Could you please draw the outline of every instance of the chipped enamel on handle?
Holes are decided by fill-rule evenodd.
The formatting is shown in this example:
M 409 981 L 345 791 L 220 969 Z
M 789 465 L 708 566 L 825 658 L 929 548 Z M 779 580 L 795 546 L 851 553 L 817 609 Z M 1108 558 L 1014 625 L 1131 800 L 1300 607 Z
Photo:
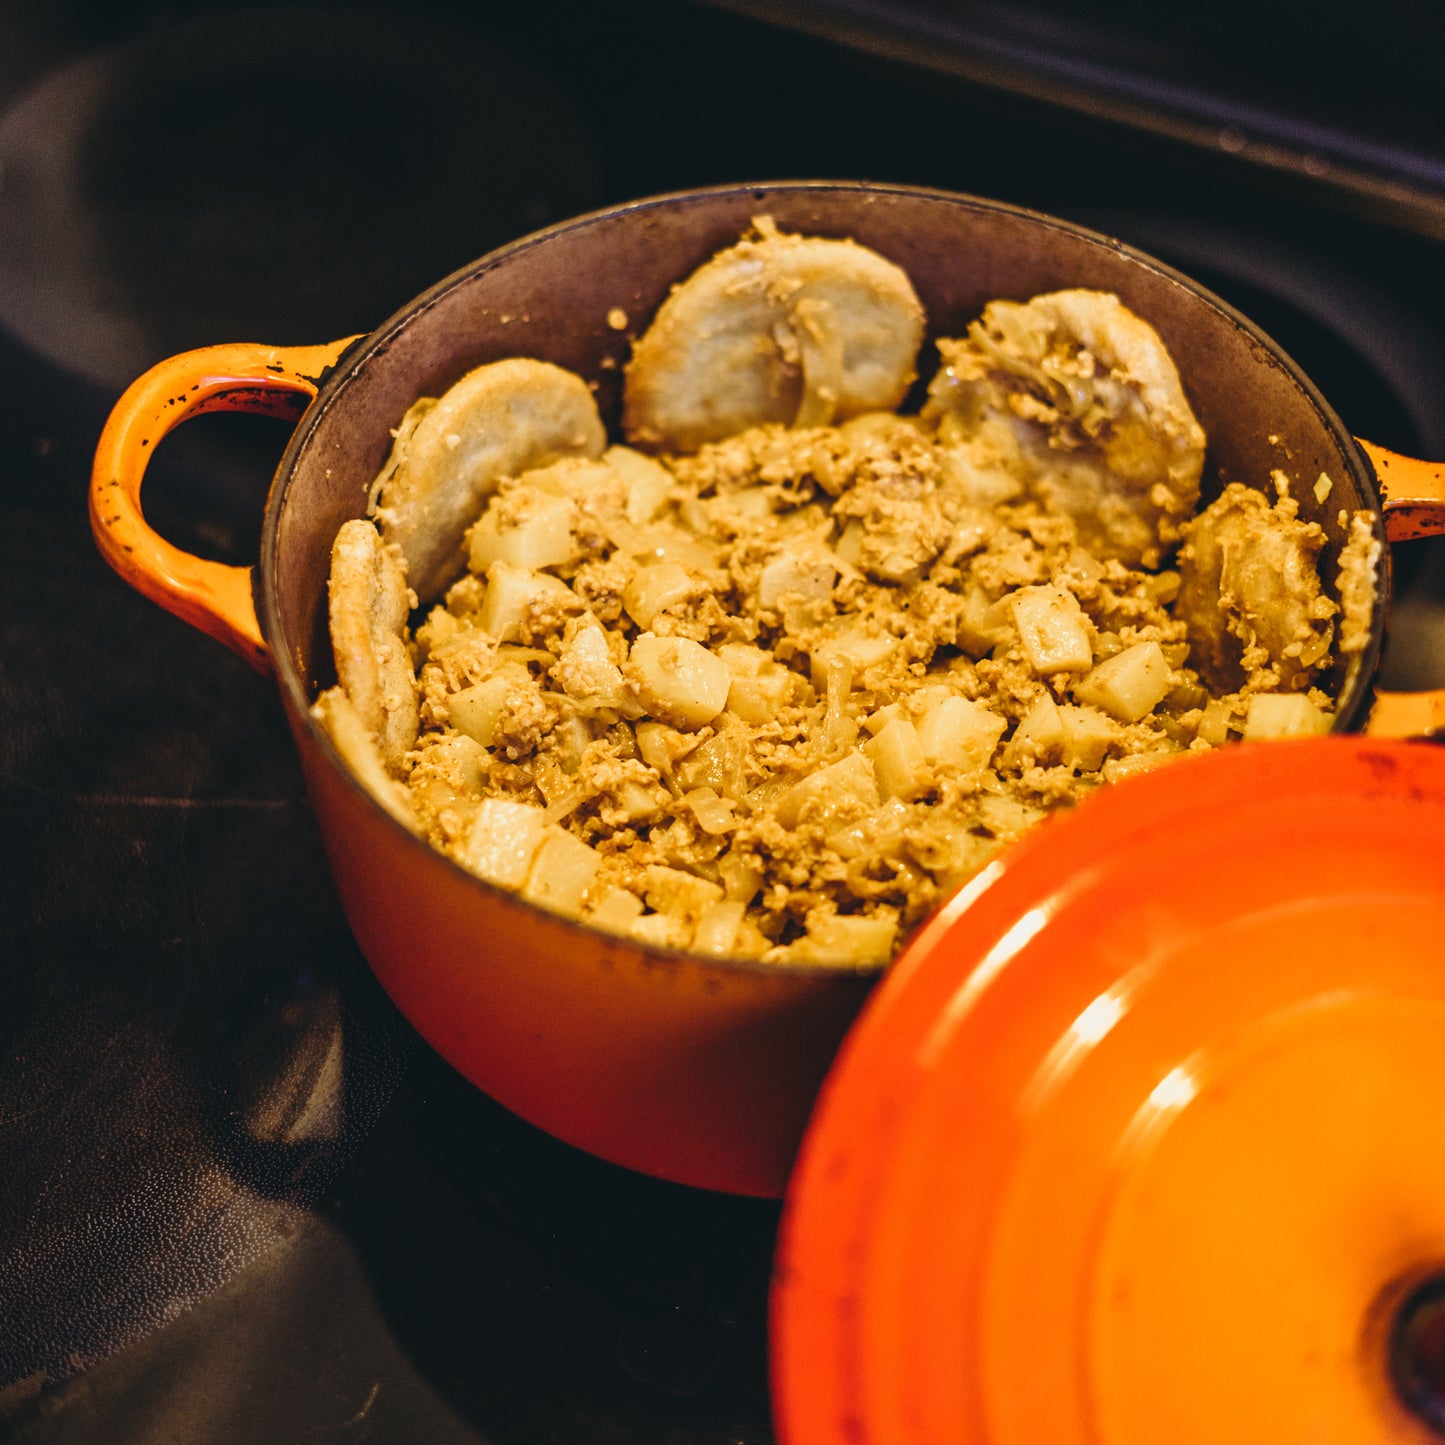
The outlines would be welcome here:
M 328 344 L 304 347 L 271 347 L 254 344 L 223 345 L 182 353 L 158 364 L 131 385 L 116 404 L 102 433 L 95 457 L 90 494 L 90 521 L 102 555 L 132 587 L 195 627 L 226 644 L 263 672 L 270 671 L 269 650 L 261 633 L 252 592 L 252 568 L 233 566 L 197 557 L 170 544 L 146 523 L 139 496 L 148 462 L 160 440 L 184 420 L 210 411 L 244 411 L 296 421 L 317 394 L 321 378 L 355 338 Z
M 1391 544 L 1445 533 L 1445 464 L 1431 463 L 1407 457 L 1357 438 L 1375 470 L 1382 505 L 1386 535 Z M 1445 689 L 1411 693 L 1378 691 L 1364 731 L 1376 737 L 1421 737 L 1445 731 Z

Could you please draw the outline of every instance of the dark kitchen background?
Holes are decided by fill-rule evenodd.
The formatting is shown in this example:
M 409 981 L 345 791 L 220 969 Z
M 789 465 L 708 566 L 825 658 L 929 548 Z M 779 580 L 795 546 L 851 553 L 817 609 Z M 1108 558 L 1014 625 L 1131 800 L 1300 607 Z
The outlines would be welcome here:
M 765 1305 L 776 1204 L 711 1196 L 634 1176 L 569 1151 L 488 1103 L 417 1042 L 373 982 L 339 915 L 273 687 L 231 654 L 130 592 L 95 555 L 84 512 L 90 456 L 107 410 L 133 376 L 174 351 L 222 341 L 317 342 L 371 329 L 431 283 L 502 242 L 570 214 L 662 190 L 754 179 L 859 177 L 934 185 L 1018 202 L 1112 232 L 1192 273 L 1250 315 L 1292 353 L 1358 434 L 1400 451 L 1445 459 L 1445 115 L 1437 90 L 1445 11 L 1405 0 L 1310 12 L 1232 0 L 1195 5 L 836 0 L 791 4 L 611 3 L 289 5 L 8 2 L 0 13 L 0 789 L 6 845 L 0 883 L 0 1437 L 29 1442 L 533 1442 L 746 1445 L 769 1440 Z M 185 548 L 236 563 L 254 558 L 264 491 L 287 434 L 280 422 L 211 416 L 168 441 L 147 480 L 148 514 Z M 1387 682 L 1445 687 L 1445 557 L 1436 543 L 1399 547 Z

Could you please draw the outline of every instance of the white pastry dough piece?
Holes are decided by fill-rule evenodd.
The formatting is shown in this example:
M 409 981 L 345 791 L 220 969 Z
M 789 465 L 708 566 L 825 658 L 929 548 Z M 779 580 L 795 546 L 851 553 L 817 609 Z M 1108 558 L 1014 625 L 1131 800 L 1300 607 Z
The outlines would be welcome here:
M 1081 543 L 1096 555 L 1132 565 L 1159 566 L 1197 505 L 1206 438 L 1187 401 L 1176 367 L 1156 330 L 1109 293 L 1074 288 L 1038 296 L 1026 302 L 991 301 L 964 338 L 939 340 L 943 366 L 930 385 L 927 416 L 939 423 L 941 437 L 985 438 L 992 460 L 1016 447 L 1015 469 L 1038 500 L 1075 520 Z
M 657 450 L 689 451 L 763 422 L 819 427 L 866 412 L 895 410 L 913 380 L 924 324 L 924 313 L 907 275 L 891 261 L 852 241 L 781 234 L 764 217 L 756 233 L 715 256 L 673 289 L 636 345 L 625 373 L 624 428 L 633 444 Z
M 410 408 L 395 434 L 392 450 L 373 488 L 373 513 L 384 540 L 400 549 L 407 581 L 423 601 L 430 601 L 464 569 L 464 535 L 500 481 L 569 456 L 599 457 L 607 442 L 591 390 L 579 376 L 553 364 L 528 358 L 513 358 L 477 367 L 437 398 L 423 398 Z
M 355 707 L 340 686 L 321 692 L 311 709 L 311 715 L 323 728 L 331 739 L 344 763 L 360 785 L 395 819 L 410 831 L 420 836 L 423 828 L 413 809 L 407 787 L 389 775 L 374 737 L 359 716 Z
M 1230 483 L 1220 497 L 1188 524 L 1177 563 L 1182 585 L 1173 611 L 1188 624 L 1192 663 L 1208 686 L 1222 690 L 1259 684 L 1261 674 L 1271 671 L 1283 691 L 1302 691 L 1330 664 L 1337 604 L 1323 593 L 1318 562 L 1327 538 L 1320 524 L 1299 519 L 1296 502 L 1284 495 L 1272 503 L 1263 493 L 1240 483 Z
M 398 562 L 371 522 L 356 518 L 342 525 L 333 544 L 328 589 L 330 633 L 338 680 L 362 724 L 375 740 L 384 764 L 397 773 L 416 738 L 419 726 L 418 688 L 404 634 L 413 599 Z

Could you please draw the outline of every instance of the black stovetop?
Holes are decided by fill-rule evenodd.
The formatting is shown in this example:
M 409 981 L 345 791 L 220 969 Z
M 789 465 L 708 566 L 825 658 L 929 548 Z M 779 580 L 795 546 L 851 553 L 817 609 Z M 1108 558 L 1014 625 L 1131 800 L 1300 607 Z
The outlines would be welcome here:
M 708 1195 L 642 1178 L 576 1154 L 493 1106 L 420 1045 L 372 980 L 338 912 L 274 689 L 228 652 L 133 594 L 99 562 L 84 519 L 89 460 L 107 408 L 134 374 L 177 349 L 240 338 L 303 344 L 370 329 L 436 279 L 502 241 L 579 210 L 686 185 L 761 178 L 866 176 L 997 195 L 1112 231 L 1206 280 L 1286 345 L 1359 434 L 1401 450 L 1445 457 L 1445 304 L 1433 280 L 1445 257 L 1426 226 L 1354 189 L 1252 163 L 1231 138 L 1214 150 L 1100 105 L 1089 115 L 1029 86 L 986 83 L 878 40 L 937 5 L 867 6 L 874 29 L 831 44 L 827 22 L 855 6 L 792 6 L 794 26 L 765 24 L 758 6 L 538 3 L 489 15 L 437 1 L 352 7 L 15 5 L 0 14 L 0 791 L 8 840 L 0 897 L 0 1434 L 22 1441 L 189 1442 L 759 1442 L 769 1439 L 765 1312 L 776 1204 Z M 147 483 L 148 514 L 181 546 L 237 563 L 254 556 L 265 484 L 286 437 L 279 422 L 212 417 L 167 442 Z M 1396 554 L 1401 601 L 1388 667 L 1392 683 L 1445 686 L 1445 564 L 1430 543 Z M 997 6 L 959 9 L 982 24 Z

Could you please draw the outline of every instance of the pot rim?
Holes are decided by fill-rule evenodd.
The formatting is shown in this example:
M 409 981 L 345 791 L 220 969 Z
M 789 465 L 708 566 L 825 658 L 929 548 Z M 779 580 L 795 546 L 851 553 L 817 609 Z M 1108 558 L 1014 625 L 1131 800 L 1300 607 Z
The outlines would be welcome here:
M 930 186 L 888 182 L 813 179 L 720 184 L 662 193 L 586 212 L 519 237 L 454 270 L 346 348 L 322 378 L 317 395 L 292 432 L 273 477 L 265 503 L 253 592 L 262 632 L 270 648 L 273 671 L 287 708 L 327 759 L 379 814 L 386 812 L 347 769 L 323 727 L 310 714 L 311 698 L 292 651 L 284 643 L 278 582 L 280 521 L 290 480 L 312 432 L 349 383 L 392 340 L 458 286 L 521 253 L 602 221 L 686 202 L 751 194 L 760 205 L 777 195 L 819 192 L 915 197 L 946 201 L 962 210 L 1010 215 L 1111 251 L 1182 287 L 1262 347 L 1282 368 L 1337 441 L 1361 498 L 1372 511 L 1382 562 L 1377 568 L 1370 640 L 1349 671 L 1341 691 L 1345 704 L 1335 715 L 1332 733 L 1356 732 L 1367 715 L 1384 641 L 1390 585 L 1390 552 L 1375 475 L 1357 441 L 1304 370 L 1252 320 L 1189 275 L 1116 238 L 1053 215 L 1010 203 Z M 770 963 L 649 945 L 641 949 L 646 955 L 747 974 L 812 977 L 881 975 L 889 965 L 820 965 L 812 963 Z M 473 874 L 386 815 L 388 824 L 407 834 L 408 845 L 421 849 L 489 896 L 504 895 L 511 903 L 543 916 L 593 944 L 599 941 L 618 947 L 642 947 L 530 901 Z

